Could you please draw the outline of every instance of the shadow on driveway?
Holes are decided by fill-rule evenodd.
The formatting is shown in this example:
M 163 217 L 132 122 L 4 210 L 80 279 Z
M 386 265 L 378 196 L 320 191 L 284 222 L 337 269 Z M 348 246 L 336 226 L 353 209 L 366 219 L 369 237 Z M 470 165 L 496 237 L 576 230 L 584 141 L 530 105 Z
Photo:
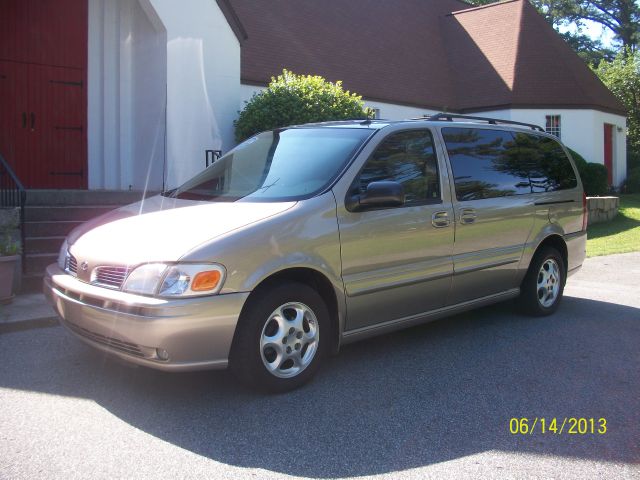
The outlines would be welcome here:
M 419 467 L 489 450 L 509 451 L 629 463 L 639 462 L 640 400 L 640 309 L 566 296 L 557 315 L 540 319 L 515 315 L 510 304 L 495 306 L 348 346 L 336 357 L 330 358 L 316 379 L 307 387 L 286 395 L 265 396 L 244 390 L 225 372 L 170 374 L 121 365 L 84 346 L 60 328 L 0 335 L 0 351 L 15 356 L 11 362 L 0 362 L 0 387 L 90 398 L 130 425 L 177 446 L 230 465 L 261 468 L 280 473 L 314 477 L 340 477 L 379 474 Z M 516 436 L 509 433 L 510 417 L 606 417 L 609 431 L 605 435 L 567 436 L 542 435 Z

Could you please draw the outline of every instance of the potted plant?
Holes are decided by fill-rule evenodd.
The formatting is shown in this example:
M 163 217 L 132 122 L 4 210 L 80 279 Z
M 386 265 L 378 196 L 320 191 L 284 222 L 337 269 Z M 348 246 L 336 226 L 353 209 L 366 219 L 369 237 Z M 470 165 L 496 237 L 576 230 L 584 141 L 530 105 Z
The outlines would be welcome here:
M 14 296 L 13 290 L 14 280 L 14 274 L 17 270 L 17 266 L 20 259 L 21 247 L 20 242 L 14 239 L 12 234 L 8 232 L 0 235 L 0 304 L 10 304 Z

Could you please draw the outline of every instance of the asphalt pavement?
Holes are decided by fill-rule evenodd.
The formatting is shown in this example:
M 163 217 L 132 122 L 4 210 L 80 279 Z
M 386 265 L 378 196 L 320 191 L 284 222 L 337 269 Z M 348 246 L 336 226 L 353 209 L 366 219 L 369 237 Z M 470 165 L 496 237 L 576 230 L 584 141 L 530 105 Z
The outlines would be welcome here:
M 413 479 L 422 478 L 640 478 L 640 253 L 590 258 L 581 272 L 569 279 L 562 306 L 553 317 L 529 318 L 514 312 L 513 301 L 348 346 L 327 362 L 311 385 L 286 395 L 264 396 L 244 389 L 226 372 L 172 374 L 127 366 L 85 346 L 59 327 L 0 333 L 0 479 L 65 478 L 213 478 L 217 479 L 307 477 L 314 478 L 368 477 Z M 517 435 L 510 433 L 510 418 L 531 419 L 606 418 L 607 432 L 602 434 L 540 433 Z

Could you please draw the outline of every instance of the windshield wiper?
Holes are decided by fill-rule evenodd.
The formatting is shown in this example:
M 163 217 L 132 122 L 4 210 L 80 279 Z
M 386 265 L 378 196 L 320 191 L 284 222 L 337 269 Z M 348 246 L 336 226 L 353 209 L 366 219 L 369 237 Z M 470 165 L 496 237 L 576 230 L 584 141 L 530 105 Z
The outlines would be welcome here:
M 268 185 L 264 185 L 256 190 L 257 191 L 261 190 L 261 191 L 265 192 L 270 188 L 276 184 L 280 179 L 281 178 L 278 178 Z

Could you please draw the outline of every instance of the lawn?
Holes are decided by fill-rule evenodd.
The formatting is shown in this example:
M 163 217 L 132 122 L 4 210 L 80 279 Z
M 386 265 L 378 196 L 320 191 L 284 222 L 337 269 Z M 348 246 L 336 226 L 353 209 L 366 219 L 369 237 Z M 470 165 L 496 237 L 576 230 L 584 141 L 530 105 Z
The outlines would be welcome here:
M 636 251 L 640 251 L 640 194 L 628 194 L 620 196 L 620 205 L 619 214 L 611 222 L 600 223 L 594 224 L 588 227 L 587 255 L 589 257 Z

